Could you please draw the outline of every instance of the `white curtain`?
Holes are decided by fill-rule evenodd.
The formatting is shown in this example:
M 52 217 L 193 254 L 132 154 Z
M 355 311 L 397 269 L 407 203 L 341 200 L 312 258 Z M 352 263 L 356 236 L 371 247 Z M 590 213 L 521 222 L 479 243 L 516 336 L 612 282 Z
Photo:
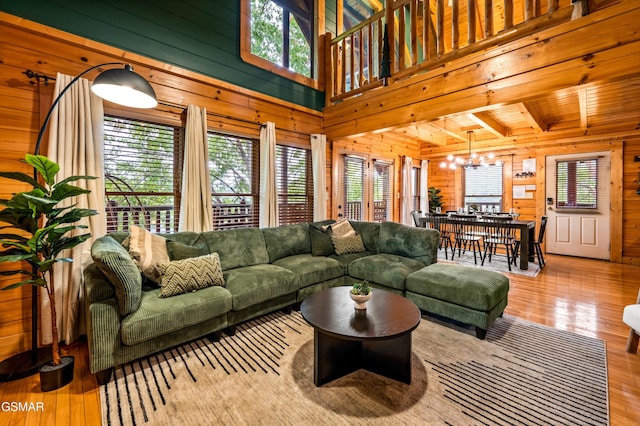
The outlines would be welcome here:
M 201 232 L 213 230 L 213 216 L 209 164 L 206 109 L 189 104 L 187 111 L 187 117 L 185 129 L 185 146 L 183 170 L 182 191 L 179 224 L 179 231 L 188 231 Z
M 72 263 L 58 262 L 53 270 L 53 283 L 56 295 L 57 326 L 60 338 L 69 344 L 85 332 L 84 326 L 82 272 L 85 266 L 91 262 L 90 249 L 94 239 L 106 234 L 103 156 L 103 107 L 102 100 L 91 92 L 89 82 L 85 79 L 79 79 L 63 96 L 51 117 L 49 128 L 49 142 L 47 156 L 60 165 L 58 181 L 72 175 L 81 175 L 96 176 L 96 180 L 78 181 L 74 184 L 88 188 L 92 193 L 64 201 L 61 205 L 76 203 L 78 208 L 89 208 L 99 211 L 98 215 L 83 219 L 80 223 L 88 225 L 89 229 L 79 229 L 70 235 L 76 235 L 88 232 L 92 233 L 92 238 L 67 252 L 64 256 L 74 258 Z M 50 325 L 50 305 L 45 291 L 40 291 L 41 327 L 41 339 L 44 344 L 51 343 Z M 57 73 L 54 99 L 72 81 L 73 77 Z
M 428 160 L 422 160 L 420 170 L 420 210 L 425 214 L 429 212 L 428 179 L 428 168 L 429 164 Z
M 312 164 L 313 176 L 314 201 L 313 212 L 313 221 L 321 221 L 326 219 L 327 213 L 326 175 L 326 135 L 320 134 L 311 134 L 311 141 Z
M 268 122 L 261 127 L 260 136 L 260 204 L 259 227 L 269 227 L 278 226 L 278 207 L 276 173 L 276 145 L 275 124 L 272 122 Z
M 413 210 L 413 203 L 414 191 L 412 179 L 412 169 L 413 165 L 411 157 L 405 156 L 402 168 L 402 189 L 401 212 L 401 223 L 410 226 L 415 226 L 411 212 Z

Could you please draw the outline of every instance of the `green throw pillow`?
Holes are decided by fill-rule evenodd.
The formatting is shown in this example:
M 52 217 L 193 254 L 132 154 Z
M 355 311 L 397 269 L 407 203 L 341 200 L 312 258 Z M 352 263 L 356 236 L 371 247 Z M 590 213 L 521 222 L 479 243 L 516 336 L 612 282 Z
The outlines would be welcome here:
M 213 253 L 198 257 L 172 261 L 168 263 L 159 265 L 159 269 L 162 274 L 160 297 L 169 297 L 188 292 L 194 291 L 214 285 L 221 286 L 225 285 L 220 263 L 219 254 Z
M 114 288 L 119 311 L 122 316 L 136 311 L 140 305 L 141 301 L 142 283 L 142 278 L 139 270 L 124 247 L 110 236 L 104 236 L 95 240 L 91 248 L 91 255 L 95 264 L 102 273 L 107 277 Z
M 363 243 L 362 237 L 358 234 L 351 234 L 353 235 L 341 236 L 333 236 L 331 237 L 335 252 L 338 255 L 363 252 L 366 250 Z
M 309 227 L 311 246 L 311 250 L 312 256 L 329 256 L 335 253 L 333 244 L 328 230 L 323 230 L 312 224 Z
M 168 253 L 171 261 L 180 260 L 202 256 L 209 254 L 209 249 L 205 246 L 206 247 L 194 246 L 185 244 L 175 241 L 171 240 L 167 240 L 166 244 Z

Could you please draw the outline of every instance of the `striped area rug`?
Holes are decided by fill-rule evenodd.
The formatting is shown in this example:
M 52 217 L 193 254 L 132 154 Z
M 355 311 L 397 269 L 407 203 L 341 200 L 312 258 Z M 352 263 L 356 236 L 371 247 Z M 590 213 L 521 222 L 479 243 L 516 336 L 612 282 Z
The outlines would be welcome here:
M 313 384 L 313 331 L 297 311 L 291 314 L 275 313 L 241 325 L 233 337 L 225 336 L 218 342 L 201 339 L 117 368 L 110 384 L 100 387 L 103 425 L 252 425 L 385 424 L 486 425 L 608 425 L 608 407 L 606 351 L 604 341 L 553 329 L 508 317 L 499 318 L 489 331 L 485 341 L 476 340 L 473 331 L 425 317 L 413 334 L 412 383 L 408 385 L 361 370 L 318 388 Z

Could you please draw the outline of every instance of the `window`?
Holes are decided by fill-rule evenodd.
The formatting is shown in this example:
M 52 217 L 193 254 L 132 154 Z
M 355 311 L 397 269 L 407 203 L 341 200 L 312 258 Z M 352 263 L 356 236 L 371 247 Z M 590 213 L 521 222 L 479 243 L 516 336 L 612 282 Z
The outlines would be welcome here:
M 241 0 L 241 56 L 244 61 L 310 86 L 317 88 L 315 68 L 316 33 L 314 12 L 315 4 L 314 0 Z
M 503 174 L 502 165 L 489 165 L 491 166 L 468 167 L 464 169 L 465 179 L 465 193 L 464 202 L 466 207 L 474 208 L 479 211 L 496 212 L 502 211 L 503 183 Z
M 127 231 L 131 224 L 140 225 L 153 232 L 177 232 L 179 214 L 183 143 L 183 133 L 182 128 L 111 116 L 104 116 L 104 145 L 105 189 L 107 224 L 107 232 Z
M 368 19 L 376 13 L 381 11 L 384 5 L 384 1 L 374 0 L 341 0 L 343 27 L 340 32 L 346 31 L 354 27 L 360 23 Z
M 413 195 L 412 206 L 412 210 L 420 210 L 420 193 L 421 189 L 420 176 L 421 167 L 412 167 L 411 176 L 412 191 Z
M 223 229 L 254 227 L 259 227 L 259 177 L 258 173 L 259 163 L 259 145 L 257 141 L 252 139 L 209 132 L 208 137 L 210 178 L 211 178 L 214 230 Z
M 278 194 L 279 224 L 283 225 L 308 222 L 313 222 L 313 185 L 311 165 L 311 150 L 281 145 L 276 145 L 276 161 Z
M 598 160 L 595 158 L 593 159 L 562 161 L 557 161 L 556 166 L 556 207 L 560 208 L 581 209 L 597 209 Z
M 387 221 L 392 219 L 391 181 L 392 177 L 391 172 L 391 165 L 389 162 L 374 160 L 373 190 L 374 211 L 373 220 L 376 222 L 380 222 Z
M 393 219 L 393 160 L 371 159 L 368 154 L 349 153 L 339 155 L 336 160 L 336 166 L 340 172 L 334 187 L 334 208 L 338 216 L 357 221 L 374 221 L 381 222 Z
M 352 220 L 360 221 L 365 220 L 364 216 L 365 212 L 364 205 L 365 201 L 364 197 L 365 177 L 365 168 L 366 166 L 365 159 L 352 156 L 345 156 L 343 160 L 343 182 L 341 206 L 338 208 L 343 210 L 339 216 Z

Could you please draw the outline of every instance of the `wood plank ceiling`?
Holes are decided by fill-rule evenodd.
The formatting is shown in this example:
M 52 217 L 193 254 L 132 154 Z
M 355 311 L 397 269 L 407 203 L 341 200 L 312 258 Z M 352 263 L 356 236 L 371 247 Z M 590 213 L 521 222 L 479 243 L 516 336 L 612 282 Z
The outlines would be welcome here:
M 624 135 L 625 131 L 630 134 L 640 132 L 640 77 L 620 81 L 580 86 L 549 93 L 531 100 L 505 105 L 492 105 L 481 110 L 465 111 L 442 117 L 434 121 L 413 123 L 409 126 L 392 128 L 385 130 L 399 137 L 407 137 L 418 140 L 425 151 L 434 153 L 445 152 L 455 144 L 457 150 L 464 150 L 467 146 L 467 131 L 473 130 L 475 134 L 474 148 L 487 149 L 520 142 L 561 138 L 574 138 L 592 135 Z

